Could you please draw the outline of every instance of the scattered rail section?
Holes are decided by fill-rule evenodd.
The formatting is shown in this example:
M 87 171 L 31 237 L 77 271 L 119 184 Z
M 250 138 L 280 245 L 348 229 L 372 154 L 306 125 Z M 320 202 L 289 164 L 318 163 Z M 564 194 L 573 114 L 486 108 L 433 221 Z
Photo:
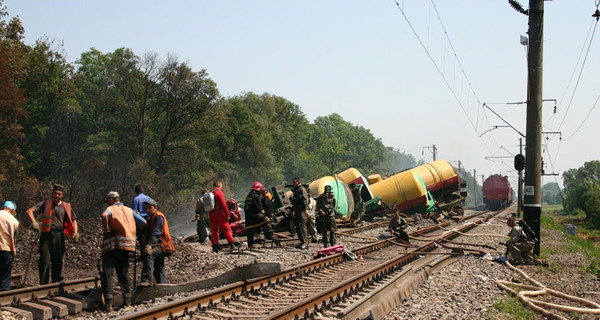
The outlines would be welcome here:
M 391 300 L 398 300 L 398 294 L 390 295 L 386 288 L 394 287 L 402 292 L 400 297 L 406 297 L 434 271 L 449 262 L 462 252 L 444 252 L 435 242 L 446 239 L 450 240 L 490 219 L 495 213 L 463 225 L 455 230 L 442 232 L 434 241 L 426 241 L 420 246 L 407 246 L 388 240 L 381 240 L 355 250 L 354 253 L 359 259 L 349 260 L 345 254 L 338 254 L 294 267 L 275 275 L 261 277 L 245 282 L 239 282 L 117 318 L 121 320 L 130 319 L 176 319 L 182 316 L 191 316 L 195 319 L 295 319 L 333 317 L 354 318 L 368 316 L 370 312 L 386 313 L 396 304 Z M 450 221 L 418 230 L 412 235 L 422 235 L 448 226 Z

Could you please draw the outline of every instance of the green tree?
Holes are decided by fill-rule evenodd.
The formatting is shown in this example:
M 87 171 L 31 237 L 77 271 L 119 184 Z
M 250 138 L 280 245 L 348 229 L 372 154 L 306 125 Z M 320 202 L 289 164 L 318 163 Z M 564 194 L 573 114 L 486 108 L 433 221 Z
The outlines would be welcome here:
M 29 48 L 22 42 L 24 35 L 24 28 L 18 18 L 13 18 L 9 21 L 4 20 L 8 13 L 0 0 L 0 125 L 2 129 L 0 133 L 0 174 L 0 198 L 13 200 L 20 206 L 29 205 L 31 196 L 37 189 L 37 181 L 26 172 L 24 166 L 21 146 L 25 144 L 26 138 L 20 123 L 27 118 L 27 112 L 25 108 L 26 100 L 25 91 L 19 88 L 26 75 L 27 65 L 26 53 Z
M 560 188 L 557 182 L 551 182 L 550 183 L 546 183 L 542 188 L 543 196 L 543 200 L 545 203 L 552 204 L 558 204 L 562 203 L 562 197 Z
M 311 146 L 311 151 L 317 154 L 318 156 L 326 166 L 331 174 L 340 172 L 350 167 L 354 167 L 360 171 L 368 173 L 373 172 L 380 168 L 385 158 L 386 150 L 380 139 L 376 139 L 369 130 L 346 121 L 338 114 L 335 113 L 330 115 L 316 118 L 314 124 L 315 128 Z
M 595 160 L 584 163 L 583 167 L 576 169 L 570 169 L 563 173 L 564 189 L 566 197 L 564 204 L 567 212 L 575 213 L 576 209 L 580 209 L 586 213 L 586 220 L 593 221 L 598 224 L 600 220 L 600 161 Z

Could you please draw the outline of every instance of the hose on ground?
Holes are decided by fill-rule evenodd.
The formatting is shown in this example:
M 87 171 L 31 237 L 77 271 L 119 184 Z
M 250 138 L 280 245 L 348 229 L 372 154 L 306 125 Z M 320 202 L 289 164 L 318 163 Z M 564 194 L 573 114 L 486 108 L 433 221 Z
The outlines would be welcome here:
M 582 298 L 573 296 L 548 288 L 542 284 L 528 276 L 525 272 L 515 267 L 507 261 L 504 263 L 510 268 L 520 274 L 534 285 L 528 285 L 502 280 L 495 280 L 498 286 L 518 297 L 525 305 L 547 317 L 562 320 L 568 319 L 552 312 L 546 309 L 553 309 L 566 312 L 593 314 L 600 314 L 600 305 L 592 301 Z M 540 301 L 529 297 L 539 296 L 545 294 L 549 294 L 553 296 L 585 305 L 590 306 L 590 308 L 585 308 L 568 306 Z M 522 288 L 524 290 L 516 291 L 508 287 L 509 285 Z

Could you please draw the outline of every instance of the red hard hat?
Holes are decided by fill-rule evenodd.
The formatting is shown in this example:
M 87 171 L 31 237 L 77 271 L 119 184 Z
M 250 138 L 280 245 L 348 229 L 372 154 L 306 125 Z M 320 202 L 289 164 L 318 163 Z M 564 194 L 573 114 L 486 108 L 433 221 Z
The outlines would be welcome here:
M 261 190 L 263 187 L 262 183 L 257 181 L 256 183 L 255 181 L 251 189 L 254 190 Z

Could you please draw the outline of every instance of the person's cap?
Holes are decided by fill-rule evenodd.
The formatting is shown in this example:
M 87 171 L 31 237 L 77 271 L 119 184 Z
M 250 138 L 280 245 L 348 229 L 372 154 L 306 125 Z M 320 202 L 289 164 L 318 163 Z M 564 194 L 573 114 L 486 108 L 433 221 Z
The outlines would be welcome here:
M 262 183 L 257 181 L 256 183 L 255 181 L 251 189 L 254 190 L 261 190 L 263 188 L 263 184 Z
M 11 210 L 16 210 L 16 204 L 12 201 L 5 201 L 4 205 L 3 203 L 3 208 L 7 208 Z
M 153 198 L 152 200 L 151 198 L 143 202 L 144 205 L 148 204 L 149 205 L 156 207 L 157 207 L 157 203 Z
M 324 188 L 325 192 L 331 192 L 332 188 L 330 185 L 326 185 Z
M 110 191 L 105 198 L 105 200 L 107 200 L 111 198 L 120 198 L 120 196 L 118 192 L 114 191 Z

